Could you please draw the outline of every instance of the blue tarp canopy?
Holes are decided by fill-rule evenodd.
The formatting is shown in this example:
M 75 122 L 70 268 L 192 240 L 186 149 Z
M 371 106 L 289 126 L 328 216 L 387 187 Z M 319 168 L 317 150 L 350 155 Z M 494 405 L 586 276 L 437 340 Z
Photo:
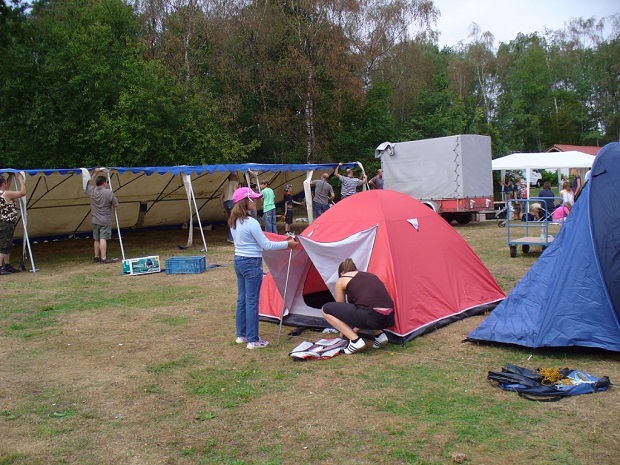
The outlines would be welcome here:
M 225 221 L 219 197 L 229 174 L 233 172 L 238 174 L 239 180 L 255 184 L 257 177 L 268 180 L 276 195 L 276 203 L 283 200 L 283 185 L 292 184 L 294 193 L 303 193 L 303 181 L 310 175 L 315 179 L 325 172 L 333 172 L 337 164 L 247 164 L 162 166 L 146 167 L 108 167 L 112 187 L 119 201 L 118 215 L 121 229 L 159 227 L 188 224 L 192 217 L 196 218 L 196 209 L 203 223 L 221 222 Z M 85 170 L 81 168 L 23 170 L 9 168 L 0 168 L 0 173 L 24 172 L 27 190 L 27 215 L 28 237 L 32 239 L 71 237 L 80 234 L 89 234 L 92 228 L 90 218 L 90 201 L 84 190 L 84 171 L 92 172 L 92 167 Z M 16 238 L 23 237 L 22 221 L 16 229 Z M 198 208 L 193 208 L 192 192 Z
M 511 292 L 480 325 L 468 335 L 468 340 L 513 344 L 530 348 L 575 346 L 620 351 L 620 197 L 617 192 L 620 181 L 620 143 L 613 143 L 605 146 L 598 154 L 592 166 L 590 177 L 558 235 L 524 277 Z

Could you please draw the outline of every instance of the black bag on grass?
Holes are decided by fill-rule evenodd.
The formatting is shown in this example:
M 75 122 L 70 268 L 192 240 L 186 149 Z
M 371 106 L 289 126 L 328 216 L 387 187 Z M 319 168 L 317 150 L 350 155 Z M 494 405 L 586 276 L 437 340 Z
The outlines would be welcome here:
M 516 392 L 525 399 L 542 402 L 550 402 L 557 401 L 565 397 L 598 392 L 607 390 L 611 383 L 607 376 L 598 378 L 581 371 L 565 368 L 558 371 L 561 377 L 556 383 L 544 383 L 544 376 L 538 371 L 533 371 L 527 368 L 506 363 L 501 372 L 489 371 L 487 379 L 496 383 L 503 390 Z

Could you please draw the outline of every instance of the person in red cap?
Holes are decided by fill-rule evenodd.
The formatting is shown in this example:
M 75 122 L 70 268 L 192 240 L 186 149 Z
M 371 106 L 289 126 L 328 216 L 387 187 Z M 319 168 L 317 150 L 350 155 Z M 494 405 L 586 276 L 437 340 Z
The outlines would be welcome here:
M 236 311 L 236 340 L 238 344 L 246 343 L 248 349 L 257 349 L 264 348 L 268 345 L 268 341 L 260 339 L 259 333 L 258 307 L 260 290 L 263 276 L 262 257 L 262 250 L 278 250 L 297 247 L 298 243 L 293 239 L 285 241 L 270 241 L 263 232 L 259 223 L 251 214 L 257 210 L 255 199 L 259 199 L 263 196 L 247 187 L 240 187 L 233 194 L 234 205 L 228 222 L 233 239 L 235 250 L 235 254 L 233 262 L 238 284 L 238 291 Z

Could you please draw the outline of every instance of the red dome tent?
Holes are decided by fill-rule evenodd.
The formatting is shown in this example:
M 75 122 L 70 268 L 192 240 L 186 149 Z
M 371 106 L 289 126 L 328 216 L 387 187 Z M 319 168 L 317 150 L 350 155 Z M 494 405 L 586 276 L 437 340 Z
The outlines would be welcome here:
M 264 256 L 271 273 L 264 280 L 260 298 L 260 315 L 263 320 L 279 322 L 284 309 L 283 325 L 320 328 L 328 326 L 321 315 L 321 305 L 333 300 L 332 293 L 337 276 L 338 264 L 346 258 L 352 258 L 360 270 L 372 272 L 383 280 L 395 303 L 396 325 L 389 329 L 392 342 L 403 342 L 456 320 L 479 313 L 506 297 L 488 270 L 461 236 L 435 212 L 409 196 L 394 191 L 374 190 L 362 192 L 341 201 L 309 225 L 299 237 L 302 247 L 292 250 L 265 252 Z

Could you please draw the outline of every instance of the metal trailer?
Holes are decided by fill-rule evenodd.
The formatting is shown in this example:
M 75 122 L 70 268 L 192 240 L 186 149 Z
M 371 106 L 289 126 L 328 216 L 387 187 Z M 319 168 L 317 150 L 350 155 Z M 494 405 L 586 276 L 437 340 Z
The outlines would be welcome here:
M 385 142 L 375 149 L 375 157 L 380 158 L 383 171 L 384 188 L 404 193 L 418 200 L 441 215 L 449 222 L 455 220 L 461 224 L 469 223 L 475 214 L 493 210 L 493 197 L 491 141 L 490 136 L 472 135 L 456 135 L 446 137 L 394 143 Z

